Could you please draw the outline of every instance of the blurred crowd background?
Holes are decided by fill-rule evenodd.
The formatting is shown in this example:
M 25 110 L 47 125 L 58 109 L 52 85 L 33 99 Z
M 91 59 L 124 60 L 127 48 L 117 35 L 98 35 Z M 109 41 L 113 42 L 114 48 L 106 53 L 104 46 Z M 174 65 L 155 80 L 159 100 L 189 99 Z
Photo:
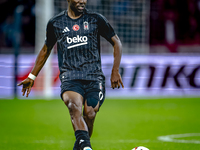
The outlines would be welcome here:
M 130 53 L 199 53 L 200 35 L 200 0 L 94 0 L 88 0 L 88 8 L 101 13 L 105 16 L 114 27 L 117 33 L 125 46 L 125 53 Z M 34 53 L 35 39 L 35 33 L 36 15 L 35 8 L 36 0 L 1 0 L 0 3 L 0 54 L 12 53 L 13 41 L 13 31 L 15 27 L 15 10 L 18 5 L 22 5 L 23 7 L 21 26 L 21 39 L 20 41 L 21 53 Z M 54 12 L 56 14 L 67 8 L 67 0 L 54 0 L 55 7 Z M 147 43 L 149 47 L 148 51 L 143 51 L 134 46 L 138 43 Z M 105 54 L 110 52 L 103 48 L 102 50 Z
M 12 51 L 6 48 L 10 48 L 13 47 L 13 37 L 14 39 L 13 33 L 15 29 L 15 10 L 18 5 L 23 5 L 22 21 L 21 24 L 22 25 L 21 30 L 21 41 L 20 46 L 23 47 L 34 47 L 35 43 L 35 0 L 1 0 L 0 3 L 0 49 L 0 53 L 12 53 Z M 33 48 L 32 50 L 27 52 L 28 53 L 33 53 Z
M 151 0 L 150 25 L 150 36 L 149 41 L 150 45 L 154 45 L 163 44 L 167 46 L 169 50 L 169 52 L 177 52 L 177 46 L 181 45 L 184 46 L 188 46 L 195 45 L 200 43 L 200 0 Z M 169 33 L 174 34 L 174 39 L 170 37 Z M 193 52 L 195 51 L 190 51 L 190 49 L 189 49 L 185 51 L 188 52 Z M 199 52 L 198 50 L 195 52 Z

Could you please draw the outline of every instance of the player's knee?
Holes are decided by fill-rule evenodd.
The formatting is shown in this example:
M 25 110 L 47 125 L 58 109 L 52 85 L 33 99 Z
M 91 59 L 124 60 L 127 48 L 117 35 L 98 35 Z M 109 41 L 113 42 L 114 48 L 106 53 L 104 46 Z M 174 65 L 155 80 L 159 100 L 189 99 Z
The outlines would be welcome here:
M 68 101 L 67 106 L 70 112 L 73 111 L 74 111 L 78 109 L 75 103 L 71 102 L 69 102 Z
M 81 115 L 81 107 L 76 103 L 70 100 L 66 101 L 64 101 L 66 105 L 67 106 L 71 116 Z
M 95 118 L 96 114 L 98 111 L 99 107 L 99 103 L 98 99 L 92 98 L 88 98 L 86 101 L 86 103 L 84 111 L 84 116 L 91 120 L 93 120 Z
M 69 111 L 75 110 L 82 106 L 83 105 L 79 106 L 80 105 L 77 100 L 74 100 L 74 99 L 67 96 L 64 96 L 63 99 L 64 102 L 67 107 L 68 107 Z
M 93 110 L 92 108 L 84 112 L 84 117 L 85 117 L 90 120 L 93 120 L 95 118 L 96 114 L 96 111 L 95 113 L 94 108 Z

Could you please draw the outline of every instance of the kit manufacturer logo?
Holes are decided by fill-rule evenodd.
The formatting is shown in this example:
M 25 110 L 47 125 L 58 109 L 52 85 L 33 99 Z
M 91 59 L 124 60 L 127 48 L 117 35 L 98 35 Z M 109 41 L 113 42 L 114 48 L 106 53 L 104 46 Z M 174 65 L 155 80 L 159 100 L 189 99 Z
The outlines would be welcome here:
M 62 31 L 62 33 L 69 32 L 70 31 L 68 27 L 64 27 L 66 28 Z

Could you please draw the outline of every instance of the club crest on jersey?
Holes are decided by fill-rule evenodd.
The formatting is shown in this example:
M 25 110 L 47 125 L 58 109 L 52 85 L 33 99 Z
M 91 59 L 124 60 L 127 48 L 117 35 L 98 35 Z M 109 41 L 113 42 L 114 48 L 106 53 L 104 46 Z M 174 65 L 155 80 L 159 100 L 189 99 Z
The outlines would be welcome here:
M 80 29 L 79 24 L 78 26 L 77 24 L 72 27 L 72 28 L 74 31 L 78 31 Z
M 84 30 L 89 30 L 89 27 L 88 22 L 85 21 L 84 24 Z

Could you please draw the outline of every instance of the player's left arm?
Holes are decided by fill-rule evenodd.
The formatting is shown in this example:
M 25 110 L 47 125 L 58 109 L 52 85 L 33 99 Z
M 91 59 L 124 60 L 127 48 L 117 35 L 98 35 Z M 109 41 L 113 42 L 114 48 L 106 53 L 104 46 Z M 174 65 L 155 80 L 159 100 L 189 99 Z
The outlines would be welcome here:
M 121 77 L 121 75 L 119 73 L 119 68 L 121 60 L 122 50 L 122 45 L 120 40 L 118 36 L 116 35 L 114 30 L 105 17 L 100 14 L 96 16 L 98 17 L 99 32 L 102 37 L 103 37 L 113 45 L 114 50 L 113 55 L 114 55 L 114 59 L 112 71 L 110 80 L 111 82 L 111 86 L 113 89 L 116 88 L 120 88 L 121 85 L 124 89 L 124 86 Z
M 111 42 L 113 46 L 114 50 L 113 54 L 114 58 L 114 60 L 112 70 L 111 77 L 110 82 L 111 80 L 111 86 L 113 89 L 116 88 L 120 88 L 121 85 L 124 88 L 123 82 L 122 81 L 121 76 L 119 72 L 119 68 L 121 60 L 122 50 L 122 44 L 118 36 L 116 35 L 115 35 L 111 38 Z

